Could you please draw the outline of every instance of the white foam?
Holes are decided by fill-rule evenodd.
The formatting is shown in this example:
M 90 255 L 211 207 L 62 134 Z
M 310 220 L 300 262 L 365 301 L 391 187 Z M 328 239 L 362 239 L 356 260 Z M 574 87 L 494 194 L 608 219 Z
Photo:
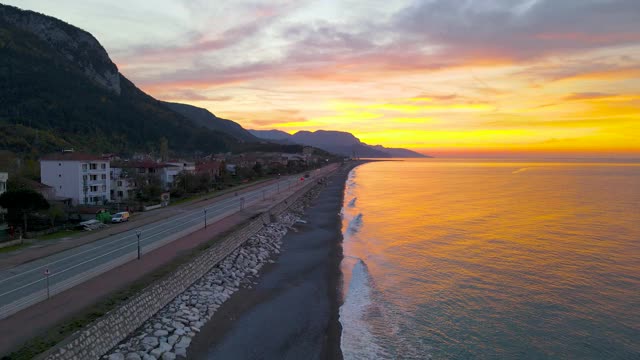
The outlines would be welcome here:
M 355 264 L 352 270 L 351 279 L 345 300 L 339 311 L 340 317 L 340 321 L 342 325 L 341 346 L 344 359 L 375 359 L 384 357 L 382 349 L 376 343 L 373 335 L 365 318 L 368 308 L 372 305 L 370 281 L 367 269 L 362 261 L 358 260 Z

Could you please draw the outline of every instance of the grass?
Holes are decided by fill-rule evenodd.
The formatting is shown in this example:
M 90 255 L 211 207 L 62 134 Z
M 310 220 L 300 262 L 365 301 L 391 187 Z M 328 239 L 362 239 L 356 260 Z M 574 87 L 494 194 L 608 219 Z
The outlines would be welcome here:
M 182 265 L 186 263 L 231 233 L 244 226 L 246 221 L 233 227 L 205 243 L 184 254 L 177 257 L 167 264 L 137 280 L 130 285 L 115 292 L 91 306 L 87 307 L 78 314 L 53 326 L 40 335 L 33 338 L 24 343 L 20 348 L 8 355 L 3 356 L 0 360 L 25 360 L 32 359 L 50 349 L 77 331 L 87 326 L 94 321 L 128 300 L 155 282 L 169 275 Z
M 197 200 L 207 200 L 213 198 L 232 192 L 251 186 L 273 179 L 275 177 L 268 177 L 266 178 L 247 183 L 234 184 L 233 187 L 227 188 L 223 190 L 212 191 L 212 192 L 202 194 L 198 194 L 190 196 L 173 201 L 171 201 L 170 206 L 176 205 L 183 204 L 190 201 Z
M 42 241 L 59 239 L 65 237 L 74 237 L 79 235 L 83 233 L 83 231 L 79 230 L 61 230 L 56 232 L 41 236 L 37 238 L 38 241 Z
M 23 243 L 22 244 L 18 244 L 1 248 L 0 249 L 0 253 L 5 253 L 10 252 L 21 249 L 27 246 L 29 244 Z

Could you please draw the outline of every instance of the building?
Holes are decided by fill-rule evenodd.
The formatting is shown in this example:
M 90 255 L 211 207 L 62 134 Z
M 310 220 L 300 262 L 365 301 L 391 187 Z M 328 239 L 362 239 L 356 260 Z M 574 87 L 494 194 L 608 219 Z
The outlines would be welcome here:
M 2 195 L 2 193 L 6 192 L 7 189 L 8 173 L 4 172 L 0 172 L 0 195 Z M 6 210 L 1 207 L 0 208 L 0 224 L 4 223 L 4 216 L 6 212 Z M 2 229 L 1 225 L 0 229 Z
M 0 172 L 0 195 L 6 191 L 7 189 L 8 173 L 4 172 Z
M 177 161 L 169 161 L 164 164 L 165 166 L 164 170 L 161 175 L 161 182 L 165 189 L 170 189 L 175 182 L 178 175 L 183 172 L 193 173 L 196 171 L 196 167 L 195 163 L 191 162 Z
M 215 160 L 209 160 L 209 161 L 197 163 L 195 169 L 197 174 L 208 174 L 213 180 L 221 175 L 221 170 L 224 165 L 223 161 Z
M 134 198 L 135 194 L 136 187 L 136 183 L 134 178 L 130 176 L 126 169 L 121 167 L 114 167 L 112 166 L 110 170 L 110 176 L 111 188 L 110 197 L 112 202 L 125 202 L 129 200 Z
M 70 198 L 73 205 L 102 205 L 109 201 L 110 197 L 111 184 L 108 177 L 110 173 L 110 166 L 109 161 L 100 156 L 73 152 L 65 152 L 46 156 L 40 160 L 41 182 L 53 188 L 57 197 L 66 198 Z

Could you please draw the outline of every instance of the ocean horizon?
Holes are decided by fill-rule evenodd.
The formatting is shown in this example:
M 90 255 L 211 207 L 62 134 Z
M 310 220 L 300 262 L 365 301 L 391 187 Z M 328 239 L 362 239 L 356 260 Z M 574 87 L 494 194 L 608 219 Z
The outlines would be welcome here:
M 448 158 L 371 162 L 351 170 L 345 189 L 342 213 L 343 251 L 343 303 L 339 311 L 342 330 L 341 347 L 345 359 L 469 359 L 526 358 L 633 359 L 640 354 L 640 279 L 640 163 L 637 159 L 464 159 Z

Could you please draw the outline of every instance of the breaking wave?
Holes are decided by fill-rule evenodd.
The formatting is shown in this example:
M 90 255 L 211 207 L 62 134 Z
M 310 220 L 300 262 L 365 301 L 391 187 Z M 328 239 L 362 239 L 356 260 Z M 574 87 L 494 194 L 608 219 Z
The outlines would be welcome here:
M 351 219 L 347 228 L 347 232 L 352 235 L 358 232 L 362 226 L 363 220 L 362 221 L 363 216 L 362 213 L 357 214 L 353 219 Z
M 351 274 L 351 279 L 345 300 L 339 311 L 340 321 L 343 328 L 341 336 L 341 346 L 344 359 L 375 359 L 384 357 L 388 357 L 380 346 L 376 343 L 375 338 L 366 319 L 368 314 L 372 311 L 375 304 L 372 300 L 371 283 L 371 279 L 366 266 L 362 260 L 358 259 L 353 268 Z

